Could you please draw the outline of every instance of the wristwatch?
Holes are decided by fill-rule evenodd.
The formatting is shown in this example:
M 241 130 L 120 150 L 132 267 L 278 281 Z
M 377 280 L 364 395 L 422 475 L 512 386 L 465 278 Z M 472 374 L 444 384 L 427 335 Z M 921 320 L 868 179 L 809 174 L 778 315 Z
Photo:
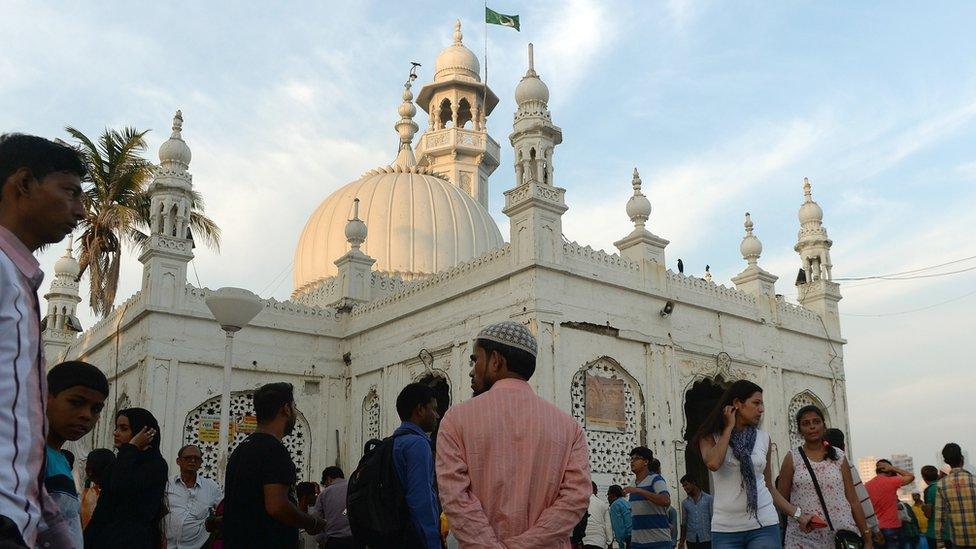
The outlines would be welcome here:
M 802 509 L 798 506 L 797 506 L 792 515 L 793 518 L 798 520 L 802 515 Z

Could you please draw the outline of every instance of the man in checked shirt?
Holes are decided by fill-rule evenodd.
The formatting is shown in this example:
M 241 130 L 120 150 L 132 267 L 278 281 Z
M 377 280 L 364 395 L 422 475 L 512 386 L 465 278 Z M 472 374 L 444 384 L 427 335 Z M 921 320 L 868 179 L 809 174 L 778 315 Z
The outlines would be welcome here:
M 37 292 L 44 275 L 33 253 L 43 245 L 59 242 L 85 217 L 81 185 L 86 169 L 80 155 L 70 148 L 39 137 L 17 134 L 0 135 L 0 542 L 29 547 L 72 547 L 57 507 L 44 490 L 47 390 L 40 339 L 40 316 Z M 41 540 L 38 535 L 38 524 L 43 518 L 47 528 Z
M 961 448 L 957 443 L 947 443 L 942 450 L 943 459 L 951 468 L 950 473 L 938 482 L 934 509 L 935 535 L 936 540 L 951 540 L 953 548 L 965 549 L 976 548 L 976 484 L 973 474 L 963 469 L 964 460 Z M 945 517 L 949 517 L 949 528 L 945 527 Z

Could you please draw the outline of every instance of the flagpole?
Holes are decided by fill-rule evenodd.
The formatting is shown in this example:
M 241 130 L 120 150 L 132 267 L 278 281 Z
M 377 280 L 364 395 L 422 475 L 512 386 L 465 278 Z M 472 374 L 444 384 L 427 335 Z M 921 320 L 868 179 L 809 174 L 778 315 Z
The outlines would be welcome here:
M 485 76 L 483 93 L 481 114 L 483 123 L 482 126 L 483 131 L 487 132 L 487 112 L 486 114 L 487 104 L 488 78 L 488 39 L 487 0 L 484 1 L 485 12 L 485 50 L 484 54 L 485 66 Z

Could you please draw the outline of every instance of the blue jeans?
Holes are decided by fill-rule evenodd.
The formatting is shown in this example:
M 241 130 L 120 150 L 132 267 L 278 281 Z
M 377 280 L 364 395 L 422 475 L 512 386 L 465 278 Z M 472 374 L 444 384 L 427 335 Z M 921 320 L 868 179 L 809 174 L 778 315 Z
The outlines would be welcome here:
M 881 532 L 884 538 L 886 548 L 893 549 L 902 549 L 904 542 L 902 538 L 902 533 L 901 528 L 881 528 Z
M 711 543 L 713 549 L 780 549 L 782 545 L 779 525 L 776 524 L 748 531 L 730 533 L 724 532 L 712 532 Z

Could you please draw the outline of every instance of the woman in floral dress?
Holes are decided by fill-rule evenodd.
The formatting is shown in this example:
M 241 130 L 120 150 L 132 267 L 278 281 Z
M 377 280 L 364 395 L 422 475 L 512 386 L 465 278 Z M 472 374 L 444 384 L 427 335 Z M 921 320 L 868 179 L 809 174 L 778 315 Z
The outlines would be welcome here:
M 861 534 L 866 549 L 872 549 L 871 536 L 859 501 L 856 495 L 846 458 L 843 451 L 826 443 L 824 439 L 826 428 L 823 412 L 817 406 L 806 406 L 797 413 L 796 420 L 799 432 L 805 440 L 803 445 L 790 451 L 783 460 L 779 481 L 778 491 L 793 504 L 801 508 L 804 513 L 811 513 L 826 523 L 828 515 L 833 528 L 827 527 L 803 530 L 794 520 L 788 523 L 784 547 L 791 549 L 833 549 L 835 530 L 846 530 Z M 809 470 L 803 460 L 804 453 L 809 461 L 819 483 L 827 509 L 826 514 L 818 496 Z

